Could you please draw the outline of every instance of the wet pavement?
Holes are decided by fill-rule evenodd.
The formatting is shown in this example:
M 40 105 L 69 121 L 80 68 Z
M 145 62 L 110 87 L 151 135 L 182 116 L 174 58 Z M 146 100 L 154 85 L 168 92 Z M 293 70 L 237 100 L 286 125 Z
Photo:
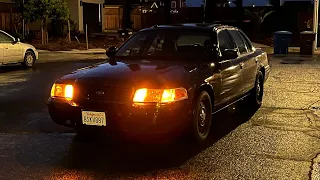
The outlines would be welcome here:
M 213 131 L 211 139 L 204 147 L 196 147 L 184 139 L 167 144 L 161 144 L 121 143 L 107 140 L 102 137 L 85 137 L 78 135 L 71 129 L 55 125 L 51 120 L 47 112 L 46 103 L 52 83 L 59 77 L 66 73 L 93 63 L 94 61 L 43 63 L 32 69 L 24 70 L 18 66 L 10 67 L 0 67 L 0 179 L 319 179 L 320 167 L 320 106 L 320 62 L 309 61 L 298 64 L 283 64 L 281 58 L 272 60 L 272 71 L 269 79 L 265 86 L 265 95 L 263 105 L 259 110 L 250 109 L 247 100 L 242 101 L 214 116 Z

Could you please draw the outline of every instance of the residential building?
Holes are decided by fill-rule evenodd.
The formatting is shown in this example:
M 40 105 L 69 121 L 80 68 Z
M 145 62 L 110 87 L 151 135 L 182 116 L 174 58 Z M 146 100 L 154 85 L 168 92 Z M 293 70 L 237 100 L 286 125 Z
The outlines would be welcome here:
M 104 0 L 67 0 L 68 5 L 70 9 L 70 14 L 71 20 L 73 20 L 78 25 L 78 29 L 80 32 L 84 32 L 87 24 L 88 27 L 88 31 L 93 32 L 101 32 L 103 31 L 104 23 L 103 17 L 104 13 L 104 7 L 103 9 Z M 10 7 L 7 5 L 12 3 L 12 1 L 10 0 L 0 0 L 0 13 L 9 11 L 8 7 Z M 30 30 L 39 30 L 40 26 L 40 22 L 38 20 L 37 22 L 31 23 L 29 26 Z M 0 28 L 4 29 L 4 24 L 5 24 L 4 20 L 9 18 L 5 17 L 7 15 L 3 15 L 4 17 L 0 17 Z
M 12 30 L 13 28 L 14 20 L 16 12 L 14 12 L 13 4 L 11 0 L 0 0 L 0 29 L 8 32 Z
M 93 32 L 101 32 L 103 31 L 104 23 L 103 17 L 104 13 L 104 7 L 103 9 L 104 0 L 68 0 L 68 5 L 70 9 L 70 15 L 72 20 L 78 24 L 78 28 L 80 32 L 84 32 L 86 28 L 86 26 L 88 27 L 88 31 Z

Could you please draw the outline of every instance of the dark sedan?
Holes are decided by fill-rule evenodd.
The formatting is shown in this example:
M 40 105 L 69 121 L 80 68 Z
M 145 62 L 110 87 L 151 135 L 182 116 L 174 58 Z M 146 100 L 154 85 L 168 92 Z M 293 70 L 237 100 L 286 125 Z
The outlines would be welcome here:
M 99 129 L 112 134 L 116 133 L 133 135 L 137 134 L 147 136 L 151 134 L 174 134 L 189 133 L 198 142 L 203 142 L 208 138 L 212 120 L 212 114 L 243 98 L 249 96 L 253 106 L 259 107 L 262 103 L 264 82 L 267 80 L 270 70 L 266 53 L 259 49 L 254 48 L 248 37 L 240 30 L 231 26 L 200 24 L 181 24 L 179 25 L 155 26 L 151 28 L 141 30 L 130 38 L 119 48 L 112 47 L 107 51 L 108 61 L 78 70 L 67 75 L 56 81 L 52 88 L 48 104 L 49 113 L 54 122 L 58 124 L 76 128 L 80 131 L 90 129 Z

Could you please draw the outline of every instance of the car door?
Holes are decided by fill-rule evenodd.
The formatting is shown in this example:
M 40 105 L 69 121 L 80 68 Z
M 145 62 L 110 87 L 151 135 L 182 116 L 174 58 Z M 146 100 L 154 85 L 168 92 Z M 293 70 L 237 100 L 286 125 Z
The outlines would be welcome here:
M 250 79 L 248 76 L 248 63 L 246 63 L 249 58 L 250 60 L 250 53 L 249 53 L 245 44 L 238 31 L 239 30 L 233 29 L 229 29 L 228 31 L 230 34 L 234 42 L 237 47 L 239 53 L 238 62 L 240 66 L 241 70 L 241 76 L 242 82 L 240 83 L 239 84 L 238 88 L 240 89 L 239 94 L 240 96 L 244 94 L 247 85 L 249 84 L 248 79 Z
M 14 63 L 22 61 L 23 56 L 22 53 L 21 45 L 19 43 L 15 43 L 13 37 L 12 37 L 7 34 L 3 32 L 0 32 L 1 40 L 1 45 L 2 45 L 4 49 L 3 56 L 3 64 L 12 63 Z
M 232 59 L 228 59 L 222 58 L 224 59 L 219 60 L 219 64 L 221 77 L 221 88 L 220 93 L 219 95 L 221 100 L 219 104 L 219 105 L 227 102 L 234 98 L 238 97 L 242 90 L 241 87 L 242 81 L 241 77 L 242 71 L 240 64 L 240 59 L 238 58 Z M 218 47 L 220 51 L 221 52 L 222 52 L 227 49 L 235 49 L 236 47 L 233 42 L 231 37 L 227 30 L 220 30 L 222 31 L 218 31 Z
M 254 52 L 252 44 L 249 38 L 240 30 L 238 30 L 238 32 L 243 40 L 245 44 L 246 48 L 248 52 L 247 58 L 244 59 L 244 68 L 243 66 L 244 72 L 244 93 L 248 92 L 249 91 L 253 88 L 254 88 L 256 77 L 256 75 L 258 67 L 257 54 Z

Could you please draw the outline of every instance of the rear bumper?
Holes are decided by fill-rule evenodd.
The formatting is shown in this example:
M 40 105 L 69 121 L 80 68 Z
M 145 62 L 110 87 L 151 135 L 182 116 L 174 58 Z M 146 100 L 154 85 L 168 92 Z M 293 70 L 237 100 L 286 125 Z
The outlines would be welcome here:
M 189 125 L 189 121 L 191 112 L 190 109 L 191 105 L 185 101 L 177 102 L 165 105 L 139 105 L 111 104 L 104 104 L 89 106 L 79 106 L 75 107 L 69 104 L 66 100 L 49 98 L 48 103 L 48 107 L 49 113 L 53 121 L 58 124 L 79 129 L 98 131 L 101 130 L 111 134 L 132 135 L 162 134 L 182 133 Z M 107 121 L 107 127 L 88 126 L 82 124 L 82 110 L 100 112 L 105 112 Z

